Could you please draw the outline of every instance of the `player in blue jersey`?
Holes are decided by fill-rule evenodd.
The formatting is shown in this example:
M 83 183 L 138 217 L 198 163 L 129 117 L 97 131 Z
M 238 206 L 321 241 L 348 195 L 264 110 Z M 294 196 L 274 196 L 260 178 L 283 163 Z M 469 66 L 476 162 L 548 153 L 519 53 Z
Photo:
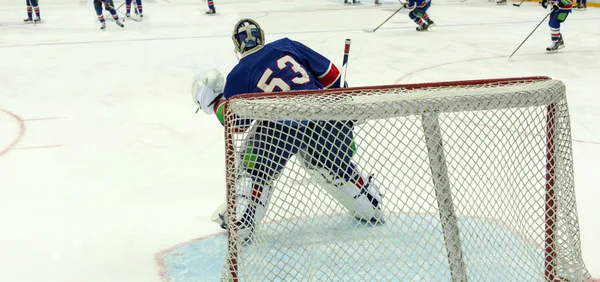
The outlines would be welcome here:
M 216 13 L 216 9 L 214 5 L 214 1 L 212 0 L 208 0 L 207 3 L 209 10 L 205 13 L 208 14 L 214 14 Z
M 105 29 L 106 25 L 103 13 L 102 12 L 103 10 L 102 5 L 104 4 L 106 10 L 109 11 L 114 19 L 115 23 L 121 27 L 124 27 L 124 24 L 120 21 L 116 11 L 114 7 L 111 4 L 110 0 L 94 0 L 94 7 L 100 23 L 101 23 L 101 29 Z
M 550 3 L 552 11 L 551 10 L 549 17 L 549 24 L 551 31 L 551 38 L 552 42 L 551 45 L 546 48 L 546 52 L 555 52 L 565 47 L 564 42 L 562 35 L 560 31 L 561 24 L 565 21 L 568 15 L 572 10 L 572 4 L 571 0 L 542 0 L 541 4 L 545 10 L 547 9 Z
M 411 20 L 417 24 L 417 31 L 425 31 L 436 24 L 431 20 L 427 14 L 427 10 L 431 4 L 431 0 L 408 0 L 408 2 L 404 3 L 404 8 L 410 11 L 408 14 Z
M 409 1 L 403 4 L 404 8 L 409 10 L 409 17 L 419 26 L 415 29 L 418 31 L 423 31 L 428 30 L 428 28 L 432 27 L 436 24 L 428 17 L 427 11 L 431 4 L 431 0 L 407 0 Z
M 382 197 L 372 175 L 362 171 L 352 159 L 354 152 L 353 133 L 354 121 L 307 120 L 306 121 L 264 121 L 256 123 L 249 132 L 247 149 L 242 159 L 248 156 L 253 160 L 251 165 L 241 162 L 245 175 L 236 181 L 237 221 L 239 237 L 247 240 L 251 238 L 255 225 L 264 218 L 272 190 L 272 183 L 277 180 L 278 176 L 292 156 L 296 156 L 301 162 L 306 171 L 319 183 L 320 187 L 329 193 L 357 219 L 367 224 L 384 223 L 381 208 Z M 264 31 L 254 20 L 242 19 L 234 26 L 233 39 L 236 49 L 242 58 L 229 74 L 222 94 L 220 93 L 222 80 L 218 71 L 211 71 L 208 76 L 196 78 L 192 92 L 195 101 L 202 110 L 209 114 L 216 113 L 221 121 L 223 104 L 228 98 L 249 93 L 257 93 L 302 90 L 317 90 L 329 88 L 339 88 L 341 79 L 339 70 L 330 60 L 299 42 L 284 38 L 265 45 Z M 226 226 L 225 210 L 219 210 L 217 219 L 222 227 Z
M 137 14 L 141 17 L 143 17 L 143 12 L 142 14 L 143 9 L 142 0 L 135 0 L 136 4 L 136 6 L 134 10 L 136 14 Z M 126 17 L 130 17 L 131 6 L 132 0 L 127 0 L 125 1 L 126 11 Z
M 352 0 L 352 4 L 359 4 L 362 2 L 359 0 Z M 375 0 L 374 3 L 376 5 L 381 5 L 381 4 L 380 0 Z M 350 4 L 350 0 L 344 0 L 344 4 Z
M 38 4 L 38 0 L 26 0 L 27 10 L 27 14 L 28 18 L 27 18 L 23 21 L 27 23 L 29 22 L 33 22 L 37 23 L 41 21 L 40 13 L 40 9 Z M 33 19 L 32 14 L 33 16 L 33 11 L 35 14 L 37 19 Z
M 423 31 L 428 30 L 428 28 L 432 27 L 436 24 L 428 17 L 427 11 L 431 4 L 431 0 L 407 0 L 409 1 L 403 4 L 404 8 L 409 10 L 409 17 L 419 26 L 415 29 L 418 31 Z
M 585 10 L 587 9 L 587 0 L 576 0 L 576 5 L 573 7 L 574 9 Z

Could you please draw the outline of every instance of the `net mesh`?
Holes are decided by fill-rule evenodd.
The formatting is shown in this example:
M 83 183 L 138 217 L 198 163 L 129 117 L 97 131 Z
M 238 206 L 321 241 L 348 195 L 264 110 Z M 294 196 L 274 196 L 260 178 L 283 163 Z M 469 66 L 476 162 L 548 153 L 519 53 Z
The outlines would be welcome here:
M 447 281 L 554 281 L 560 279 L 583 281 L 590 279 L 581 257 L 574 189 L 569 118 L 563 82 L 543 78 L 521 78 L 432 84 L 385 86 L 327 91 L 248 95 L 242 95 L 230 100 L 225 111 L 226 150 L 227 154 L 228 254 L 222 277 L 223 281 L 412 281 L 424 280 Z M 306 166 L 314 164 L 330 173 L 354 167 L 368 174 L 382 196 L 379 206 L 384 217 L 375 221 L 361 220 L 348 210 L 332 190 L 339 186 L 324 182 Z M 241 216 L 253 203 L 265 205 L 265 216 L 256 216 L 250 236 Z M 338 124 L 349 130 L 334 131 Z M 340 156 L 345 151 L 350 158 Z

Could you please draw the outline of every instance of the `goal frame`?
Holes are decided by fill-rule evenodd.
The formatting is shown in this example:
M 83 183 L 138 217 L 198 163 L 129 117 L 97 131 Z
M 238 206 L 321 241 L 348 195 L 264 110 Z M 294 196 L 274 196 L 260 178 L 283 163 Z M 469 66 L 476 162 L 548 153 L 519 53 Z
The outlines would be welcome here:
M 227 252 L 230 281 L 239 281 L 237 262 L 238 258 L 239 246 L 235 239 L 237 235 L 236 220 L 236 205 L 234 192 L 237 180 L 229 173 L 228 169 L 235 166 L 236 158 L 232 135 L 234 131 L 227 128 L 232 118 L 229 108 L 229 102 L 239 99 L 282 97 L 311 94 L 327 94 L 331 95 L 340 94 L 358 93 L 365 90 L 377 90 L 396 89 L 415 90 L 436 87 L 466 86 L 507 85 L 523 82 L 532 82 L 552 79 L 546 76 L 522 77 L 452 81 L 406 84 L 399 84 L 331 89 L 265 93 L 252 93 L 233 96 L 225 103 L 223 113 L 224 118 L 225 152 L 227 210 L 231 212 L 228 216 L 227 234 L 228 248 Z M 433 134 L 426 134 L 426 140 L 427 148 L 439 210 L 445 244 L 453 281 L 467 281 L 466 266 L 464 262 L 457 223 L 457 217 L 454 211 L 454 205 L 447 206 L 440 203 L 441 199 L 452 199 L 448 177 L 447 166 L 444 154 L 444 148 L 438 116 L 440 112 L 432 111 L 422 115 L 423 130 Z M 556 240 L 555 236 L 557 203 L 555 192 L 555 149 L 554 145 L 555 133 L 555 103 L 546 106 L 546 158 L 544 220 L 545 237 L 544 244 L 544 277 L 547 282 L 561 281 L 556 272 Z

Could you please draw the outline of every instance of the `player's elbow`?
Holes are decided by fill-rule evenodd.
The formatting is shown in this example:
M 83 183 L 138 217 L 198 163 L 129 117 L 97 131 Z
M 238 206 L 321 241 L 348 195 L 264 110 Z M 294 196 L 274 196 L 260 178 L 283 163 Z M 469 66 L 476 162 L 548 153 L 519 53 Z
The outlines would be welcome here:
M 325 87 L 323 88 L 339 88 L 340 86 L 340 81 L 341 77 L 339 69 L 332 63 L 331 63 L 327 71 L 321 75 L 317 77 L 318 81 Z

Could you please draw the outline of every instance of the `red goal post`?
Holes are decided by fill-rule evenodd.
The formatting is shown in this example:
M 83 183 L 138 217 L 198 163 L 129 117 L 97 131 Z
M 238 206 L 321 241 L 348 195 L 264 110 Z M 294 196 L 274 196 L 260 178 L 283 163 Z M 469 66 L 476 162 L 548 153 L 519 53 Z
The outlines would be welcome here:
M 502 278 L 513 281 L 584 281 L 592 280 L 582 261 L 574 193 L 570 128 L 565 86 L 562 82 L 545 77 L 524 77 L 462 81 L 361 87 L 312 91 L 284 92 L 240 95 L 230 98 L 224 109 L 228 222 L 228 251 L 222 281 L 347 281 L 391 281 L 412 279 L 416 277 L 457 281 L 487 281 Z M 293 121 L 297 123 L 323 120 L 355 120 L 353 137 L 359 148 L 351 160 L 371 172 L 382 191 L 385 225 L 366 227 L 347 218 L 347 210 L 321 188 L 321 184 L 306 172 L 298 158 L 291 158 L 277 178 L 269 180 L 272 193 L 265 217 L 258 222 L 250 245 L 237 237 L 236 214 L 238 208 L 236 184 L 250 169 L 246 162 L 256 128 L 263 122 Z M 242 134 L 239 126 L 245 121 L 253 121 Z

